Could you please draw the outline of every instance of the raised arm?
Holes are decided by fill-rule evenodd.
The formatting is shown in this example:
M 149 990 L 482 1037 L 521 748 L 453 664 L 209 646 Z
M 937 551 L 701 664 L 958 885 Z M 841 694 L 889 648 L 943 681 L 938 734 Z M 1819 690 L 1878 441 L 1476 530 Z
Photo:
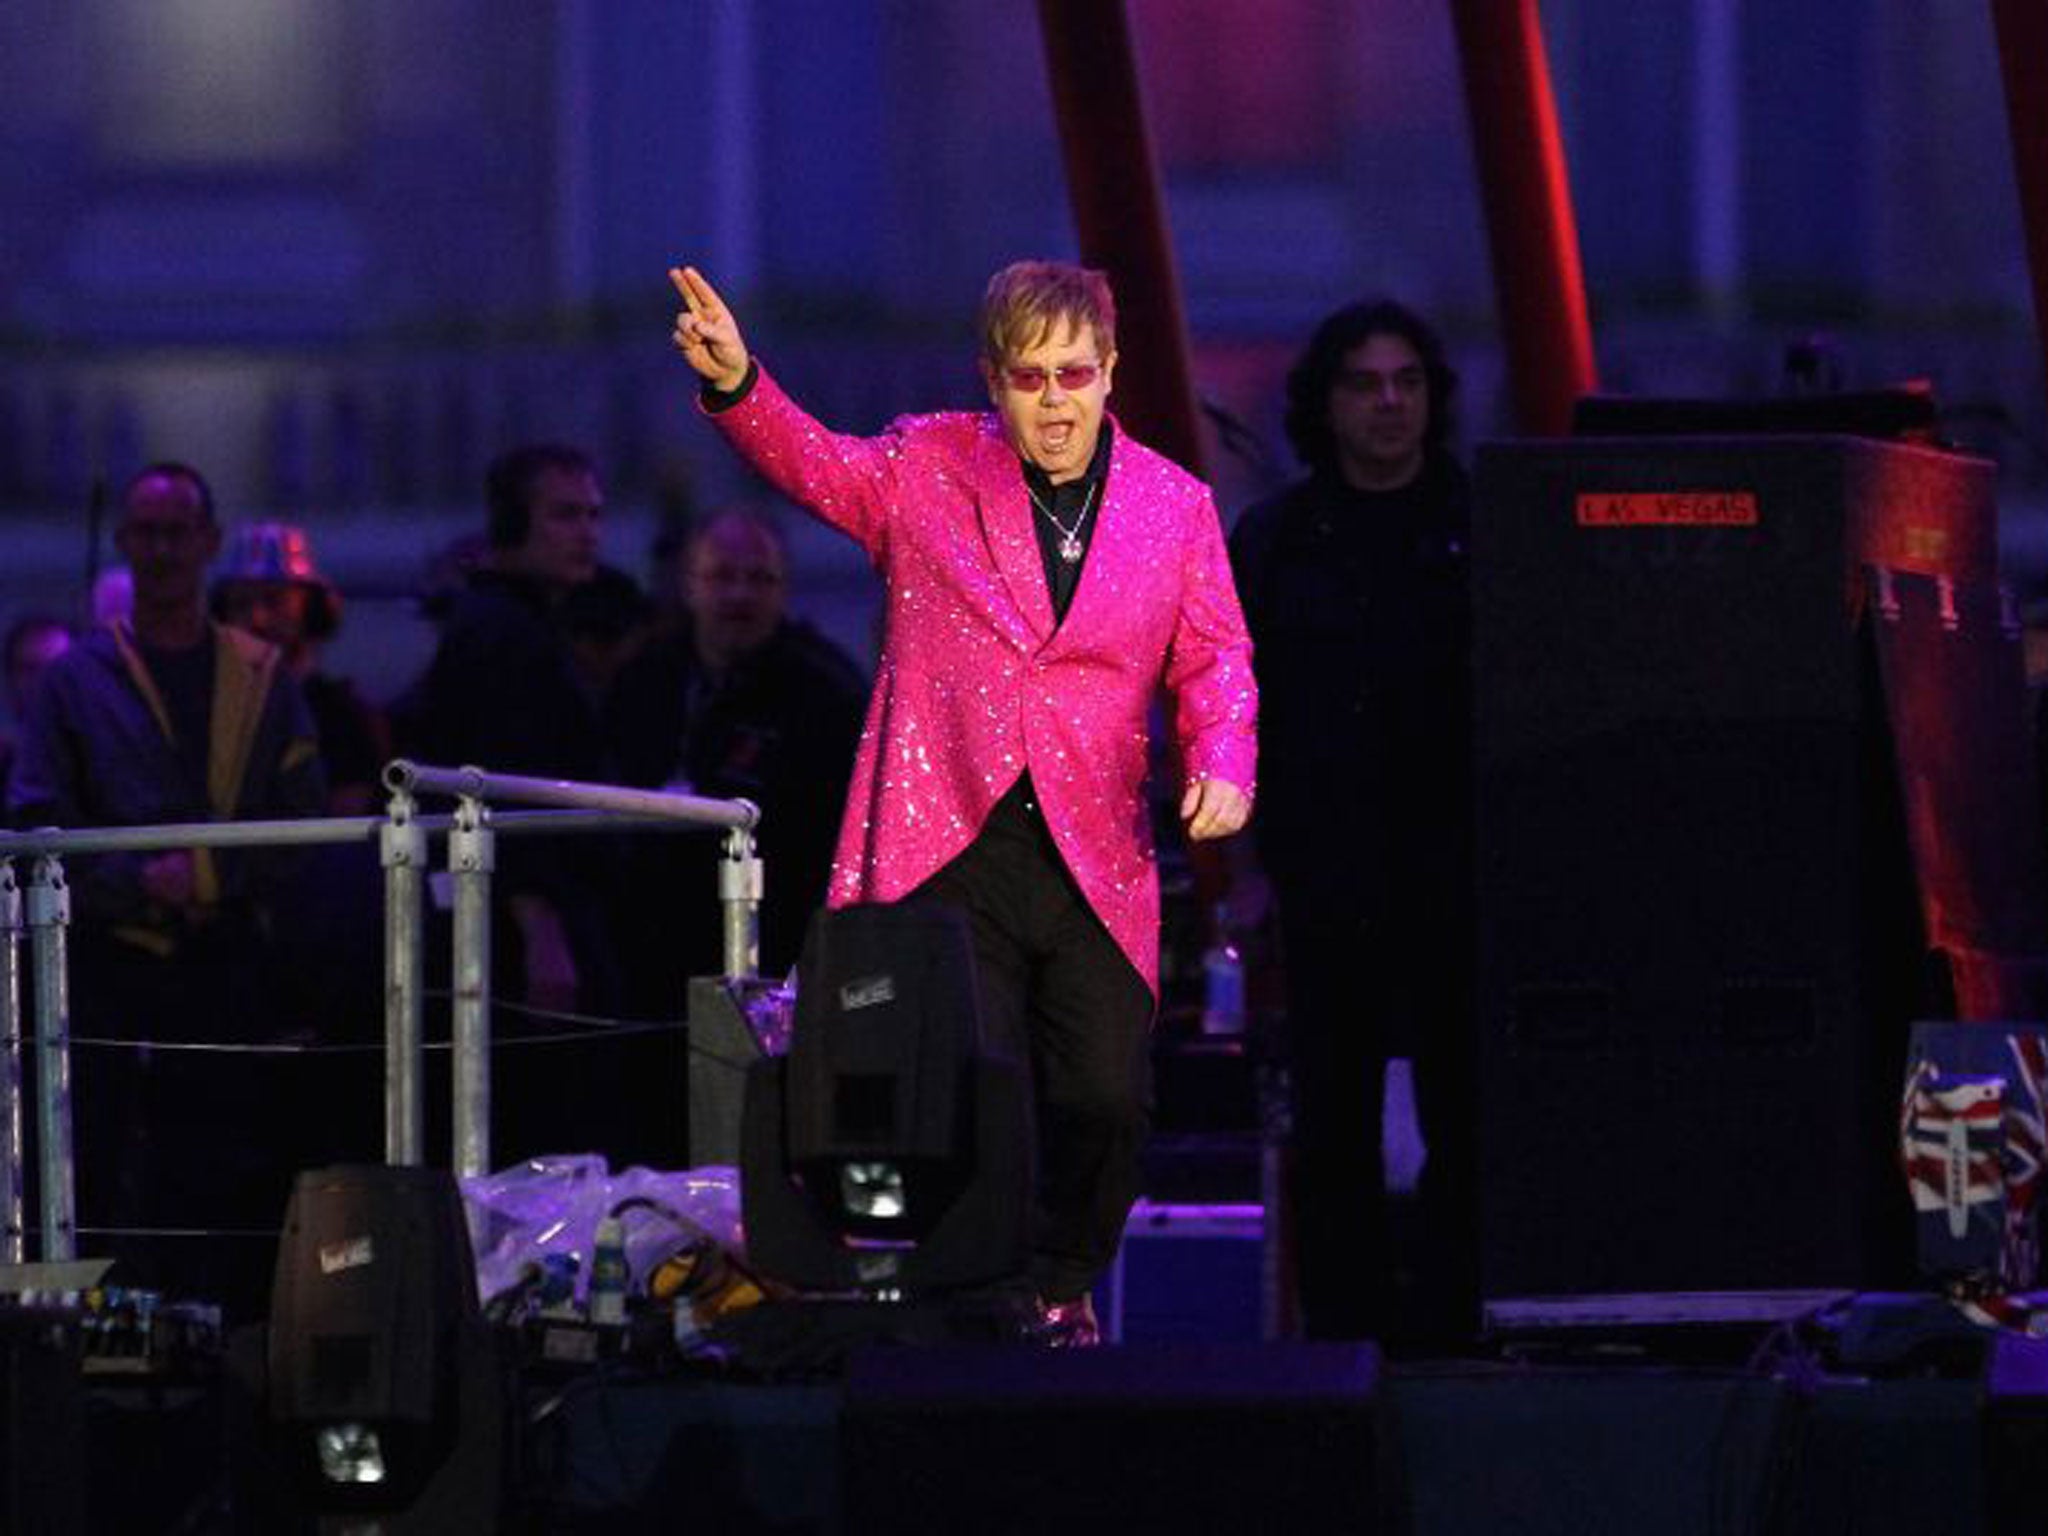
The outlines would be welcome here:
M 737 450 L 781 492 L 862 544 L 874 561 L 881 563 L 897 471 L 893 437 L 863 438 L 832 432 L 809 416 L 778 387 L 750 354 L 731 310 L 697 268 L 671 267 L 669 278 L 683 304 L 673 325 L 672 344 L 707 386 L 699 402 L 717 428 Z

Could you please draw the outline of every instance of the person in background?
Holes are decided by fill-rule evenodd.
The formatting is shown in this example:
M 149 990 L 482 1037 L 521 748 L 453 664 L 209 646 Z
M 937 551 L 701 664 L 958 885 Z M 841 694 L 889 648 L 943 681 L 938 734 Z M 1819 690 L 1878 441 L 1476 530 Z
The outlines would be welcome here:
M 572 588 L 564 603 L 563 623 L 578 680 L 600 714 L 618 679 L 651 638 L 656 620 L 656 608 L 638 582 L 625 571 L 607 564 L 600 564 L 592 580 Z
M 761 967 L 773 976 L 794 966 L 811 915 L 825 900 L 834 842 L 858 743 L 868 682 L 852 659 L 810 625 L 787 614 L 789 578 L 783 538 L 767 516 L 748 508 L 730 508 L 690 534 L 672 556 L 671 579 L 682 598 L 681 619 L 623 671 L 607 705 L 607 726 L 619 770 L 626 783 L 753 801 L 764 812 L 757 839 L 770 887 L 761 915 Z M 699 838 L 690 843 L 646 841 L 639 852 L 660 857 L 660 868 L 641 867 L 632 882 L 639 939 L 627 969 L 636 1012 L 675 1012 L 686 976 L 716 973 L 722 960 L 715 874 L 716 839 Z
M 430 765 L 480 767 L 497 773 L 594 782 L 613 779 L 596 699 L 579 662 L 575 618 L 581 594 L 598 579 L 606 497 L 594 459 L 574 445 L 532 442 L 500 454 L 486 469 L 485 551 L 448 606 L 434 654 L 410 696 L 411 752 Z M 618 880 L 618 840 L 601 834 L 500 837 L 496 845 L 493 927 L 494 996 L 507 1007 L 498 1020 L 501 1043 L 493 1151 L 499 1162 L 556 1152 L 613 1151 L 608 1104 L 617 1088 L 615 1067 L 586 1040 L 565 1038 L 564 1018 L 615 1017 L 620 1001 L 616 947 L 607 917 Z M 522 1032 L 538 1043 L 513 1043 Z
M 208 617 L 205 575 L 222 542 L 211 490 L 197 469 L 168 461 L 146 467 L 126 486 L 115 541 L 133 577 L 133 614 L 92 630 L 49 666 L 31 703 L 7 803 L 14 826 L 74 828 L 318 816 L 326 790 L 312 719 L 300 688 L 276 645 Z M 70 984 L 74 1034 L 130 1042 L 268 1042 L 277 1028 L 259 965 L 294 858 L 283 851 L 178 850 L 78 857 L 65 865 L 72 903 Z M 80 1226 L 144 1224 L 241 1230 L 275 1228 L 289 1191 L 292 1166 L 277 1150 L 278 1110 L 236 1058 L 122 1048 L 95 1052 L 75 1073 Z M 241 1247 L 144 1247 L 133 1256 L 146 1271 L 259 1306 L 269 1250 L 250 1238 Z
M 382 714 L 346 679 L 329 674 L 320 667 L 321 647 L 339 632 L 343 613 L 341 594 L 316 565 L 308 536 L 301 526 L 266 520 L 239 529 L 216 571 L 211 594 L 214 616 L 278 645 L 288 669 L 301 685 L 313 715 L 327 777 L 329 814 L 342 816 L 371 814 L 379 808 L 382 770 L 391 753 L 389 728 Z
M 571 595 L 598 575 L 604 494 L 593 459 L 572 445 L 530 444 L 506 452 L 489 465 L 486 477 L 488 555 L 452 600 L 436 649 L 417 689 L 415 752 L 431 764 L 477 766 L 503 773 L 601 782 L 609 776 L 596 705 L 579 673 L 565 615 Z M 499 930 L 509 944 L 509 976 L 522 1000 L 536 1007 L 593 1010 L 609 1006 L 610 963 L 601 922 L 591 921 L 599 875 L 580 851 L 507 839 L 500 849 L 497 885 L 507 901 L 512 922 Z
M 1397 1350 L 1450 1342 L 1467 1329 L 1463 1186 L 1467 1161 L 1471 824 L 1467 478 L 1448 448 L 1454 376 L 1436 334 L 1409 308 L 1386 301 L 1351 305 L 1323 320 L 1287 378 L 1286 431 L 1308 474 L 1242 514 L 1231 535 L 1231 556 L 1258 658 L 1263 809 L 1254 841 L 1277 903 L 1286 987 L 1286 1034 L 1294 1096 L 1292 1187 L 1302 1325 L 1312 1338 L 1377 1338 Z M 1413 1184 L 1421 1160 L 1423 1259 L 1402 1291 L 1386 1184 Z
M 322 648 L 340 632 L 344 611 L 341 593 L 318 566 L 305 528 L 283 521 L 259 521 L 239 527 L 214 570 L 210 604 L 215 617 L 271 641 L 305 693 L 327 775 L 326 815 L 371 816 L 383 809 L 382 770 L 392 754 L 387 717 L 349 681 L 322 666 Z M 270 939 L 261 957 L 278 1033 L 302 1044 L 367 1044 L 382 1039 L 382 875 L 377 846 L 364 840 L 306 848 L 296 860 L 276 908 Z M 324 1114 L 301 1118 L 289 1127 L 299 1167 L 364 1158 L 379 1145 L 371 1113 L 379 1102 L 371 1057 L 280 1058 L 274 1064 L 281 1099 L 300 1106 L 325 1102 Z

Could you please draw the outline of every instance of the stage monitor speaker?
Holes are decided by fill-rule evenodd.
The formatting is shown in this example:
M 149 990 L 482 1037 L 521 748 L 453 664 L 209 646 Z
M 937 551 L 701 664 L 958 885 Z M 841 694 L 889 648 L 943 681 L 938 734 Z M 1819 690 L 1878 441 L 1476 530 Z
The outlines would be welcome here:
M 1481 1288 L 1487 1298 L 1628 1291 L 1794 1289 L 1910 1282 L 1910 1225 L 1894 1157 L 1897 1097 L 1907 1024 L 1936 1010 L 1871 627 L 1866 566 L 1987 586 L 1996 579 L 1992 465 L 1957 455 L 1848 437 L 1747 437 L 1614 438 L 1490 444 L 1477 455 L 1474 540 Z
M 841 1498 L 845 1529 L 897 1534 L 1119 1536 L 1132 1531 L 1371 1531 L 1376 1528 L 1374 1403 L 1378 1358 L 1372 1345 L 1185 1344 L 1057 1351 L 998 1346 L 871 1349 L 855 1356 L 848 1374 L 841 1424 Z

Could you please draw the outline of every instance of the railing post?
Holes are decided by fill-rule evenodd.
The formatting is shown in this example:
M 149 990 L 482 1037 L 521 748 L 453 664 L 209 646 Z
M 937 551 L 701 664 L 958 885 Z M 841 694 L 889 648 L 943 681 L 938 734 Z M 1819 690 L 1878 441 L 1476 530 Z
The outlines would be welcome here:
M 60 859 L 45 855 L 33 859 L 27 899 L 35 1005 L 39 1195 L 41 1218 L 40 1257 L 47 1261 L 67 1261 L 77 1257 L 70 1070 L 69 1010 L 66 942 L 69 919 L 69 895 Z
M 719 891 L 723 920 L 724 975 L 729 979 L 754 978 L 759 969 L 759 907 L 764 891 L 764 874 L 750 830 L 736 827 L 727 831 L 719 867 Z
M 19 1265 L 26 1260 L 26 1225 L 24 1163 L 26 1155 L 21 1042 L 21 954 L 22 904 L 12 857 L 0 857 L 0 1033 L 4 1033 L 4 1049 L 0 1049 L 0 1263 Z
M 422 1034 L 422 895 L 427 843 L 425 831 L 417 824 L 414 797 L 404 789 L 391 790 L 380 845 L 385 885 L 385 1157 L 390 1165 L 419 1165 L 424 1162 L 421 1072 Z
M 459 1178 L 481 1174 L 490 1168 L 491 1062 L 491 896 L 495 838 L 488 808 L 477 795 L 460 795 L 448 841 L 448 858 L 454 889 L 452 980 L 454 1167 Z

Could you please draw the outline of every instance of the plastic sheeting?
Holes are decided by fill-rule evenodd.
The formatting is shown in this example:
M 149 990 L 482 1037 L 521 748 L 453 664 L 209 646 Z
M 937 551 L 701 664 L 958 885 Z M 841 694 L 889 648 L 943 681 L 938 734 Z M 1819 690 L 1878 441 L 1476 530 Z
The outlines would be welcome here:
M 636 1166 L 613 1173 L 601 1154 L 542 1157 L 461 1181 L 476 1259 L 480 1297 L 486 1302 L 527 1285 L 550 1260 L 574 1259 L 576 1301 L 585 1302 L 597 1223 L 609 1213 L 621 1216 L 629 1271 L 637 1288 L 673 1253 L 707 1239 L 730 1255 L 743 1256 L 738 1170 L 722 1165 L 667 1172 Z

